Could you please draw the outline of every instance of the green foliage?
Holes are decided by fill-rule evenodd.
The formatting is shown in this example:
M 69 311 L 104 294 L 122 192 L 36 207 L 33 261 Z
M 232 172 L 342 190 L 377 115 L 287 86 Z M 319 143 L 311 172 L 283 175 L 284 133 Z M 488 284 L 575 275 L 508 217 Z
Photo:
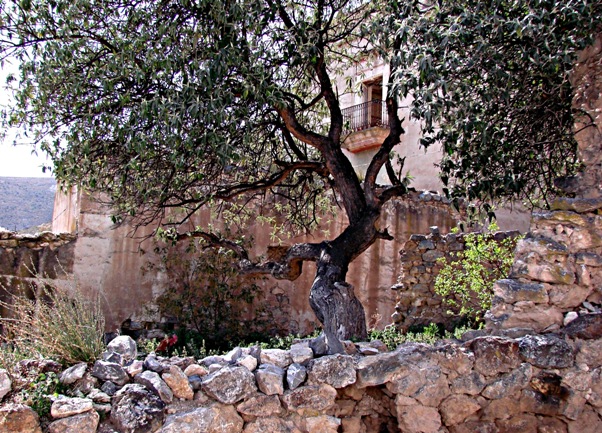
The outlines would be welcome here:
M 84 296 L 75 284 L 69 288 L 55 285 L 51 280 L 45 280 L 39 277 L 32 283 L 30 293 L 34 293 L 33 297 L 27 296 L 27 290 L 17 293 L 10 293 L 8 302 L 0 301 L 0 306 L 8 312 L 7 317 L 0 317 L 3 328 L 2 342 L 6 345 L 5 354 L 14 358 L 26 354 L 29 358 L 39 356 L 54 359 L 65 365 L 69 365 L 79 362 L 94 362 L 105 348 L 103 340 L 104 330 L 104 318 L 98 297 L 91 299 Z
M 521 237 L 508 237 L 500 241 L 494 239 L 492 233 L 498 229 L 497 224 L 493 223 L 489 226 L 489 231 L 481 233 L 470 233 L 465 235 L 465 250 L 455 253 L 450 253 L 452 257 L 448 260 L 444 257 L 439 259 L 439 263 L 444 265 L 437 276 L 435 282 L 435 292 L 444 298 L 444 303 L 452 309 L 448 313 L 466 317 L 477 324 L 482 321 L 484 313 L 491 307 L 491 301 L 493 297 L 493 283 L 498 280 L 507 277 L 514 260 L 514 250 L 518 241 Z
M 278 349 L 289 350 L 294 343 L 302 339 L 312 339 L 317 337 L 321 334 L 321 329 L 316 328 L 313 332 L 307 335 L 303 336 L 299 334 L 290 334 L 283 336 L 268 336 L 264 339 L 258 340 L 250 345 L 257 345 L 264 349 L 272 349 L 270 348 Z
M 383 330 L 373 329 L 369 331 L 369 340 L 378 340 L 383 342 L 389 350 L 395 350 L 399 345 L 410 342 L 433 344 L 442 338 L 449 339 L 453 338 L 459 340 L 465 332 L 472 329 L 468 326 L 455 327 L 452 331 L 446 331 L 435 323 L 432 323 L 414 331 L 402 332 L 393 325 L 386 326 Z
M 346 0 L 313 13 L 319 2 L 302 5 L 282 4 L 294 21 L 291 27 L 282 23 L 275 3 L 245 0 L 223 3 L 210 1 L 138 2 L 83 0 L 46 0 L 31 2 L 26 9 L 14 2 L 0 1 L 0 58 L 16 58 L 21 73 L 8 79 L 14 88 L 16 105 L 4 112 L 5 124 L 27 126 L 30 138 L 53 157 L 55 175 L 62 180 L 107 194 L 116 213 L 115 222 L 138 215 L 140 223 L 154 220 L 166 206 L 192 213 L 201 207 L 255 198 L 270 206 L 277 202 L 286 216 L 281 222 L 294 230 L 315 226 L 316 210 L 325 203 L 322 193 L 332 187 L 322 168 L 323 157 L 312 147 L 285 131 L 278 109 L 289 104 L 298 105 L 300 122 L 311 131 L 327 132 L 322 122 L 327 109 L 324 101 L 315 100 L 315 57 L 325 54 L 316 28 L 329 26 L 333 41 L 353 33 L 359 13 L 349 14 Z M 331 13 L 339 18 L 337 27 L 327 20 Z M 334 52 L 328 52 L 328 57 L 341 57 Z
M 180 246 L 157 249 L 162 255 L 161 269 L 166 273 L 170 286 L 156 301 L 160 314 L 177 322 L 182 327 L 177 331 L 178 341 L 176 348 L 180 351 L 187 347 L 188 354 L 195 354 L 200 351 L 213 350 L 225 350 L 242 340 L 253 338 L 255 334 L 266 331 L 269 327 L 270 312 L 261 307 L 260 289 L 257 284 L 257 278 L 241 276 L 234 263 L 234 256 L 232 252 L 223 248 L 208 248 L 204 242 L 199 240 L 191 240 L 184 252 Z
M 492 213 L 490 202 L 497 198 L 515 198 L 528 200 L 532 204 L 546 205 L 545 198 L 556 191 L 553 182 L 556 177 L 573 173 L 577 167 L 571 100 L 572 91 L 569 78 L 578 51 L 592 41 L 592 36 L 601 30 L 602 4 L 597 0 L 464 0 L 425 2 L 417 1 L 389 2 L 368 34 L 379 44 L 381 55 L 391 60 L 393 91 L 400 95 L 413 97 L 412 116 L 422 122 L 424 135 L 420 142 L 425 146 L 438 142 L 442 143 L 445 155 L 441 164 L 441 176 L 450 196 L 482 201 L 485 211 Z M 386 28 L 390 33 L 377 32 L 378 28 Z
M 58 396 L 63 390 L 63 386 L 61 385 L 57 374 L 53 372 L 48 372 L 46 373 L 40 373 L 34 381 L 30 383 L 26 388 L 21 391 L 21 397 L 24 403 L 31 407 L 40 417 L 45 417 L 49 415 L 52 403 L 50 396 Z

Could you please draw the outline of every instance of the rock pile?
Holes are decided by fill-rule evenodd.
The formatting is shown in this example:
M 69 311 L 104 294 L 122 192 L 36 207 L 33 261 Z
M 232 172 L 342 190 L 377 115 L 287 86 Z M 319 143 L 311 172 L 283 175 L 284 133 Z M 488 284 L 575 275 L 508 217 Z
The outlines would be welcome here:
M 320 340 L 298 342 L 290 350 L 250 348 L 237 348 L 225 355 L 196 360 L 191 357 L 160 357 L 152 353 L 143 359 L 137 359 L 136 346 L 129 337 L 121 336 L 112 341 L 101 359 L 92 366 L 78 364 L 60 372 L 60 382 L 69 388 L 68 395 L 54 398 L 50 413 L 52 420 L 44 431 L 51 433 L 78 432 L 242 433 L 270 432 L 327 433 L 344 432 L 465 433 L 478 431 L 497 432 L 517 431 L 602 432 L 602 340 L 530 334 L 523 329 L 512 329 L 499 336 L 481 335 L 464 342 L 444 341 L 434 346 L 409 342 L 390 352 L 381 342 L 357 343 L 346 342 L 347 354 L 320 356 Z M 42 433 L 36 413 L 24 405 L 6 404 L 0 408 L 0 432 Z M 0 372 L 0 389 L 10 389 L 9 376 Z M 602 323 L 602 315 L 591 315 L 596 318 L 598 328 Z

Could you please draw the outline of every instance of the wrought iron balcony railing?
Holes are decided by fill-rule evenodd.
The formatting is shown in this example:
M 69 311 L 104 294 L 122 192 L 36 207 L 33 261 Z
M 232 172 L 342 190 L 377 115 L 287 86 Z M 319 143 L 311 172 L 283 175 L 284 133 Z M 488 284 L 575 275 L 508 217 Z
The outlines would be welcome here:
M 378 100 L 374 100 L 346 108 L 342 110 L 344 124 L 343 128 L 344 132 L 351 133 L 375 127 L 389 127 L 389 122 L 388 115 L 384 101 Z

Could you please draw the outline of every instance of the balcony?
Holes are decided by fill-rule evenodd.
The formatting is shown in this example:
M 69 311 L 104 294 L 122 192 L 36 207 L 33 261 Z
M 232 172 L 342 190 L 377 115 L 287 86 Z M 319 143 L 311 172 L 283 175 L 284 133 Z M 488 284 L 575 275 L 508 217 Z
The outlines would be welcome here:
M 345 134 L 348 134 L 341 146 L 353 153 L 357 153 L 372 148 L 380 146 L 389 133 L 389 121 L 384 101 L 374 100 L 356 105 L 342 110 L 344 124 L 343 129 Z

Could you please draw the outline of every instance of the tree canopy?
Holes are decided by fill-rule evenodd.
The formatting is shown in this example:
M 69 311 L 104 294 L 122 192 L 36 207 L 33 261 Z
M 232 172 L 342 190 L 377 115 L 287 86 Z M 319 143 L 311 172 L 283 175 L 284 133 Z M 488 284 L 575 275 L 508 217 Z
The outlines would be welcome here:
M 382 43 L 384 57 L 388 54 L 393 66 L 398 66 L 393 82 L 399 87 L 399 94 L 413 96 L 412 115 L 423 123 L 422 145 L 441 144 L 445 153 L 440 166 L 442 180 L 449 196 L 456 198 L 462 197 L 485 204 L 485 210 L 492 210 L 488 205 L 501 199 L 523 200 L 536 207 L 547 207 L 549 197 L 557 193 L 554 182 L 557 177 L 573 174 L 578 167 L 573 127 L 572 93 L 570 76 L 578 51 L 584 48 L 601 29 L 602 5 L 597 1 L 570 0 L 490 1 L 455 0 L 448 2 L 391 2 L 376 25 L 392 29 L 391 33 L 384 35 L 385 41 L 396 37 L 402 41 L 399 50 L 392 50 L 390 44 Z
M 376 183 L 378 172 L 388 164 L 404 130 L 397 109 L 401 97 L 413 96 L 412 115 L 424 122 L 423 145 L 443 144 L 446 155 L 441 164 L 443 180 L 451 196 L 487 200 L 503 197 L 546 197 L 555 176 L 575 169 L 569 73 L 576 54 L 599 24 L 600 8 L 598 1 L 455 1 L 450 2 L 326 0 L 228 0 L 221 2 L 205 0 L 72 0 L 0 1 L 0 59 L 17 59 L 21 73 L 8 81 L 14 88 L 16 104 L 4 113 L 6 124 L 26 126 L 39 146 L 52 155 L 57 179 L 107 194 L 117 221 L 128 219 L 142 225 L 157 221 L 169 208 L 174 239 L 194 235 L 235 251 L 244 272 L 265 272 L 281 278 L 296 278 L 304 261 L 314 261 L 319 266 L 309 301 L 325 329 L 332 351 L 343 350 L 337 339 L 366 335 L 364 312 L 345 279 L 349 263 L 377 240 L 391 237 L 378 221 L 384 202 L 408 192 L 407 185 L 390 171 L 390 186 Z M 223 205 L 242 213 L 248 200 L 261 201 L 286 214 L 291 227 L 311 228 L 317 221 L 317 211 L 333 197 L 350 221 L 348 227 L 329 241 L 291 246 L 279 262 L 252 263 L 246 251 L 237 243 L 201 226 L 193 234 L 178 232 L 178 226 L 203 207 Z M 360 181 L 342 150 L 343 126 L 339 91 L 333 83 L 347 66 L 376 51 L 389 65 L 391 76 L 385 99 L 391 128 Z

